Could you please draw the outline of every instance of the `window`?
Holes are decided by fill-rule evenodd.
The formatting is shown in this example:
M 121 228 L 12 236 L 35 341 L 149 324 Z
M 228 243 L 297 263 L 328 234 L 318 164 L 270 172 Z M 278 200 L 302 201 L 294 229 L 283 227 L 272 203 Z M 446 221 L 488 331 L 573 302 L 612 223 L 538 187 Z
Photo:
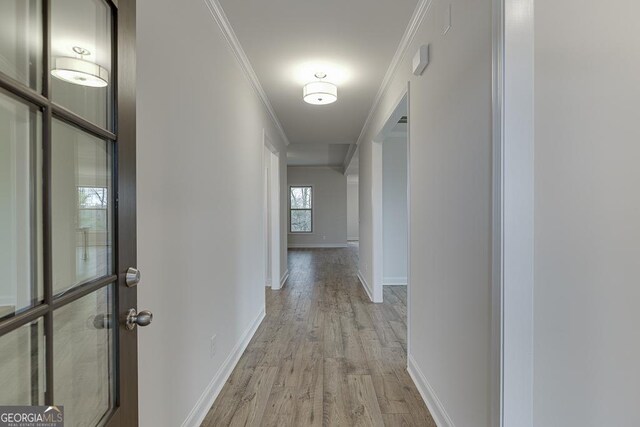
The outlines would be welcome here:
M 311 186 L 290 186 L 290 233 L 312 233 L 312 221 L 313 217 L 312 212 L 313 196 L 312 194 L 313 190 Z
M 94 231 L 107 231 L 107 211 L 108 205 L 107 192 L 107 188 L 103 187 L 78 187 L 79 219 L 79 228 L 88 229 Z

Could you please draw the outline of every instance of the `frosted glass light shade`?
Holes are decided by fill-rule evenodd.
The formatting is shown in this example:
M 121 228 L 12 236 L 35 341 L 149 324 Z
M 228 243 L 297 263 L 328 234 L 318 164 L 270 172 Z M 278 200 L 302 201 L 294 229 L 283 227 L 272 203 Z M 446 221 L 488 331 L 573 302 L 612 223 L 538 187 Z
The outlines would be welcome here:
M 68 57 L 59 57 L 54 59 L 54 66 L 51 73 L 54 77 L 73 84 L 92 87 L 106 87 L 108 84 L 108 71 L 104 68 L 94 63 L 80 59 Z
M 306 103 L 317 105 L 324 105 L 332 103 L 337 100 L 337 86 L 331 83 L 322 81 L 317 81 L 305 85 L 303 89 L 303 98 Z

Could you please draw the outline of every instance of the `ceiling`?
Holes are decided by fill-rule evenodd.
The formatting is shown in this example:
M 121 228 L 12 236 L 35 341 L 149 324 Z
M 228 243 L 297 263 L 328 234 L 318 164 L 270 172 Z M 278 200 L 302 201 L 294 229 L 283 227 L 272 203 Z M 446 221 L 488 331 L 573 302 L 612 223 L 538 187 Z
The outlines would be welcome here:
M 342 165 L 350 145 L 356 142 L 384 76 L 417 4 L 418 0 L 325 0 L 321 1 L 299 0 L 220 0 L 221 5 L 260 81 L 290 142 L 287 155 L 290 165 Z M 325 80 L 338 85 L 338 101 L 330 105 L 318 106 L 307 104 L 301 99 L 304 84 L 316 80 L 314 76 L 318 71 L 328 74 Z
M 341 166 L 343 163 L 350 145 L 344 144 L 326 144 L 292 143 L 287 148 L 287 159 L 288 165 L 295 166 L 315 166 L 320 165 Z

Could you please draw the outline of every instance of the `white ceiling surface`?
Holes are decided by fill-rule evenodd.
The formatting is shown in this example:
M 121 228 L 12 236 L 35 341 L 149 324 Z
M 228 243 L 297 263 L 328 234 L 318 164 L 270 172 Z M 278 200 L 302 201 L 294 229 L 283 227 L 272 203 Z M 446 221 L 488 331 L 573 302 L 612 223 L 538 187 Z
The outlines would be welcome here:
M 343 165 L 349 146 L 348 144 L 292 144 L 287 147 L 287 163 L 291 166 L 316 166 L 320 165 L 339 166 Z
M 384 76 L 415 8 L 418 0 L 325 0 L 321 1 L 299 0 L 220 0 L 221 5 L 254 69 L 291 143 L 288 150 L 289 164 L 306 165 L 335 165 L 343 163 L 349 145 L 356 142 Z M 326 80 L 338 85 L 338 101 L 330 105 L 318 106 L 306 104 L 301 98 L 304 84 L 315 80 L 314 74 L 321 71 L 327 74 Z

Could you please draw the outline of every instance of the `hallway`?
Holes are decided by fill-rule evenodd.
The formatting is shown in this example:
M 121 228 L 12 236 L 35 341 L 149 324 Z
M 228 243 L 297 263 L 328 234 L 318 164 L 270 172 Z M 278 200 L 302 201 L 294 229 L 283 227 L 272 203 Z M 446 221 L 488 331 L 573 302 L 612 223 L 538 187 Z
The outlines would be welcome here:
M 436 426 L 406 370 L 406 286 L 385 287 L 383 304 L 371 304 L 357 278 L 357 246 L 341 249 L 289 250 L 290 278 L 281 291 L 266 290 L 267 315 L 201 426 L 317 426 L 322 425 L 365 426 Z

